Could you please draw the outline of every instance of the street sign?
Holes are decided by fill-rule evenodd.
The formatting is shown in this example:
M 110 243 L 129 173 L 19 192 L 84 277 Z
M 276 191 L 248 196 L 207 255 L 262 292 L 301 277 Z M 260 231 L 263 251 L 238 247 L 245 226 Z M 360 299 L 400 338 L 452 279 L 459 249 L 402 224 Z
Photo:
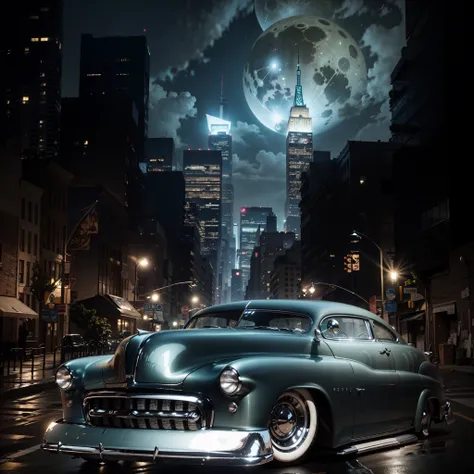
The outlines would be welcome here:
M 387 301 L 385 304 L 385 311 L 389 313 L 392 312 L 396 312 L 397 310 L 397 302 L 395 301 Z
M 181 309 L 182 314 L 186 314 L 189 313 L 189 307 L 187 306 L 182 306 Z
M 51 308 L 47 305 L 45 306 L 44 306 L 41 313 L 41 317 L 42 321 L 52 323 L 56 323 L 58 320 L 58 315 L 57 308 L 55 307 Z
M 162 311 L 163 309 L 162 304 L 158 303 L 152 303 L 148 302 L 144 304 L 144 311 L 149 312 L 158 311 Z
M 418 292 L 416 287 L 404 287 L 403 289 L 403 293 L 406 294 L 416 294 Z
M 387 300 L 392 301 L 396 299 L 396 294 L 394 290 L 389 288 L 389 289 L 386 290 L 386 296 Z

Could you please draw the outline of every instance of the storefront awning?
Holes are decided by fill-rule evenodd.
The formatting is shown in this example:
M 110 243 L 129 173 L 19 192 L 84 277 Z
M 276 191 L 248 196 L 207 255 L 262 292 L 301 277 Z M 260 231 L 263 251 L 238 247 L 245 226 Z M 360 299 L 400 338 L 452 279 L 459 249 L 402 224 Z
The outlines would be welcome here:
M 77 302 L 78 304 L 82 304 L 88 309 L 94 309 L 99 316 L 105 316 L 126 317 L 134 319 L 141 319 L 141 315 L 132 305 L 127 299 L 113 295 L 107 294 L 105 295 L 99 295 L 83 300 Z
M 37 319 L 39 318 L 39 315 L 29 307 L 16 298 L 4 296 L 0 296 L 0 317 Z
M 424 320 L 425 316 L 425 311 L 419 311 L 414 313 L 410 313 L 406 315 L 401 315 L 400 318 L 400 322 L 407 322 L 411 321 Z

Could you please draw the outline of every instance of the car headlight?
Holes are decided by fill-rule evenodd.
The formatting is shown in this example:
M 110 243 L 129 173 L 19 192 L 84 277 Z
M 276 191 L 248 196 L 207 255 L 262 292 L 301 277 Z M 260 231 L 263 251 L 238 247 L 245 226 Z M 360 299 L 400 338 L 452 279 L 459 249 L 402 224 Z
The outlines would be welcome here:
M 221 373 L 219 380 L 220 386 L 223 393 L 229 396 L 234 395 L 240 392 L 242 388 L 242 382 L 239 374 L 237 370 L 233 368 L 225 368 Z
M 56 382 L 58 386 L 61 390 L 67 390 L 71 388 L 73 382 L 72 377 L 71 371 L 65 366 L 62 366 L 57 370 L 55 378 Z

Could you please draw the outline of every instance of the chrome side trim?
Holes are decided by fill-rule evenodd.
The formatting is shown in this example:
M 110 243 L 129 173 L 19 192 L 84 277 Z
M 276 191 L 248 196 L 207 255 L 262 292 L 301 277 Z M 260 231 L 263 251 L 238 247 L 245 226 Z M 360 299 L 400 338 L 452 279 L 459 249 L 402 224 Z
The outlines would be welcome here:
M 187 395 L 171 394 L 153 394 L 133 393 L 110 391 L 102 391 L 98 392 L 89 392 L 83 399 L 82 406 L 84 415 L 87 423 L 90 423 L 90 419 L 89 415 L 91 410 L 88 410 L 87 405 L 88 401 L 95 398 L 101 399 L 102 398 L 142 399 L 163 400 L 181 401 L 192 403 L 196 405 L 201 413 L 200 420 L 202 424 L 202 429 L 207 429 L 212 428 L 214 420 L 214 409 L 211 401 L 207 398 Z M 173 417 L 168 419 L 185 419 L 183 418 Z
M 407 434 L 394 437 L 385 438 L 361 443 L 346 447 L 339 450 L 336 454 L 345 456 L 348 455 L 361 454 L 367 452 L 390 448 L 391 447 L 398 447 L 407 444 L 415 442 L 418 440 L 417 436 L 411 434 Z

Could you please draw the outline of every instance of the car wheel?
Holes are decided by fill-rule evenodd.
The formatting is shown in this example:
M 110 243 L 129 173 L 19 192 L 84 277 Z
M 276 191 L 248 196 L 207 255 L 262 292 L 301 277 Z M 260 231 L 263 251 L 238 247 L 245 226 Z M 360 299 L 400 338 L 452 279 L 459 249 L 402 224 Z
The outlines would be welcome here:
M 318 416 L 316 406 L 313 398 L 310 392 L 305 389 L 298 389 L 285 392 L 281 395 L 272 410 L 270 417 L 270 433 L 272 444 L 274 460 L 284 463 L 291 463 L 302 459 L 308 452 L 315 438 L 318 424 Z
M 432 417 L 432 408 L 430 403 L 426 402 L 423 409 L 420 425 L 419 438 L 427 438 L 431 435 Z

